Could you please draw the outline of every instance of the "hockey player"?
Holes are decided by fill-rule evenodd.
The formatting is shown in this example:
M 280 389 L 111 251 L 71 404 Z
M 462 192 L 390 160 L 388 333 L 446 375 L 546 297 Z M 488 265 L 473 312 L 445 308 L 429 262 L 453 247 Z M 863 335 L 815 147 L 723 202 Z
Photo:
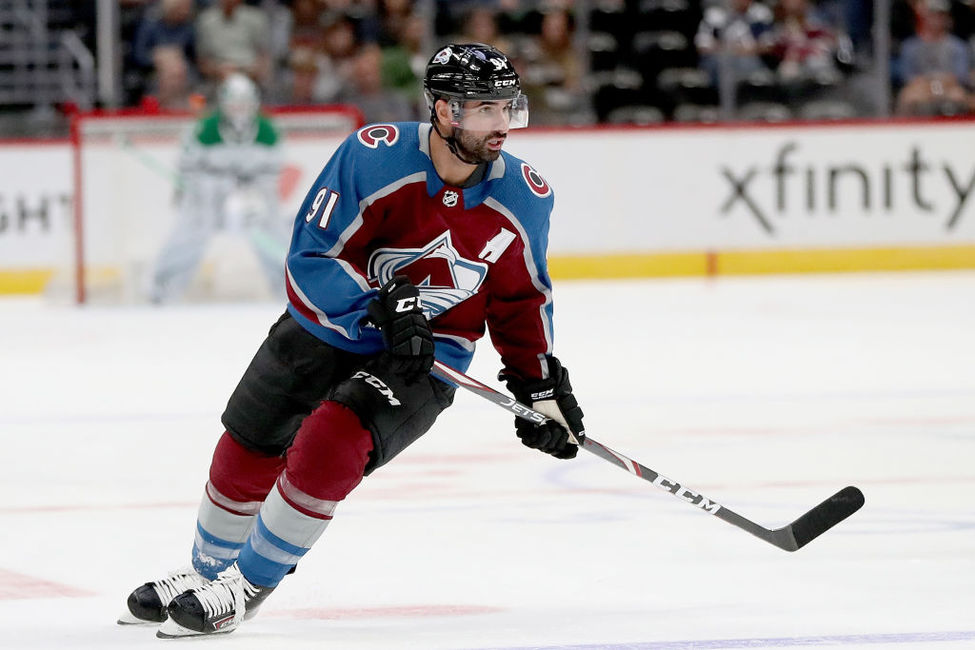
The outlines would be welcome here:
M 514 396 L 556 419 L 541 425 L 518 420 L 515 429 L 524 444 L 563 459 L 574 458 L 583 415 L 573 395 L 567 371 L 553 355 L 551 283 L 546 268 L 547 233 L 554 194 L 544 179 L 529 165 L 501 150 L 509 131 L 527 125 L 528 109 L 517 74 L 504 53 L 483 44 L 451 44 L 435 53 L 423 79 L 431 123 L 373 124 L 350 136 L 327 163 L 299 209 L 287 265 L 288 310 L 271 328 L 221 416 L 226 430 L 217 443 L 198 516 L 191 567 L 135 589 L 120 623 L 163 622 L 156 635 L 166 638 L 230 632 L 251 616 L 328 527 L 337 505 L 369 474 L 388 462 L 429 429 L 443 409 L 451 404 L 455 389 L 429 375 L 434 358 L 466 370 L 486 325 L 503 362 L 502 376 Z
M 193 278 L 213 236 L 217 231 L 237 232 L 247 239 L 258 259 L 273 294 L 284 297 L 284 257 L 287 249 L 288 225 L 280 212 L 277 187 L 281 168 L 280 140 L 277 131 L 267 116 L 261 114 L 258 90 L 252 79 L 241 73 L 233 73 L 224 80 L 217 91 L 217 109 L 200 120 L 184 143 L 179 162 L 180 181 L 177 218 L 170 235 L 158 254 L 149 289 L 149 299 L 158 304 L 180 298 Z

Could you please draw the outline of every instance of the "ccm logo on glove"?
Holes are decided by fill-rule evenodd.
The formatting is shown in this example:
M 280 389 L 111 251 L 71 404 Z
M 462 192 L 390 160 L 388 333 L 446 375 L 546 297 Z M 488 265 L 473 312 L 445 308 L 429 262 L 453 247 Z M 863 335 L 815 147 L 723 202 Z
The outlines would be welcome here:
M 420 296 L 405 298 L 398 300 L 395 309 L 396 313 L 404 313 L 416 310 L 422 310 L 422 304 Z
M 561 459 L 570 459 L 576 456 L 580 442 L 584 438 L 583 413 L 572 391 L 568 372 L 554 356 L 546 356 L 548 377 L 543 379 L 525 380 L 503 370 L 498 378 L 507 383 L 509 389 L 518 401 L 526 403 L 533 410 L 551 419 L 539 421 L 535 418 L 531 421 L 516 417 L 515 424 L 517 435 L 526 446 L 537 449 Z
M 408 385 L 428 376 L 433 365 L 435 348 L 432 332 L 427 319 L 422 311 L 419 290 L 404 276 L 395 276 L 379 289 L 375 299 L 366 304 L 368 317 L 380 330 L 387 355 L 388 367 L 394 373 L 402 377 Z

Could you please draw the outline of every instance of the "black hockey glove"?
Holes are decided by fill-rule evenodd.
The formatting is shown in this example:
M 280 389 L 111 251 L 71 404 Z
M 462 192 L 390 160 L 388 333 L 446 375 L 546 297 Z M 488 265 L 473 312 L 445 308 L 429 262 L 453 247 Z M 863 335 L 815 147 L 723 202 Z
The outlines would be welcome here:
M 380 289 L 377 298 L 368 303 L 367 308 L 370 320 L 378 326 L 391 361 L 391 370 L 411 384 L 429 373 L 434 362 L 434 345 L 432 332 L 427 319 L 423 313 L 418 289 L 404 276 L 396 276 Z
M 570 459 L 576 457 L 579 443 L 584 436 L 583 412 L 572 392 L 568 372 L 554 356 L 548 356 L 547 360 L 549 371 L 549 379 L 526 381 L 501 371 L 499 378 L 507 383 L 508 388 L 518 401 L 549 417 L 543 425 L 520 418 L 515 419 L 516 434 L 526 446 L 537 449 L 561 459 Z

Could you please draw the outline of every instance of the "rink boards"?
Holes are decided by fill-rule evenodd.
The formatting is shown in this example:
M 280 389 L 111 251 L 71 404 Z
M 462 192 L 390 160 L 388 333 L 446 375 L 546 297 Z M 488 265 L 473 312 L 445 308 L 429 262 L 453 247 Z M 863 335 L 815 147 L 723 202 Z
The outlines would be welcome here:
M 959 120 L 939 122 L 855 123 L 799 125 L 556 129 L 534 129 L 510 134 L 507 150 L 530 163 L 555 189 L 556 201 L 550 236 L 551 271 L 554 277 L 614 277 L 975 267 L 975 163 L 970 154 L 975 122 Z M 0 142 L 0 164 L 5 171 L 0 181 L 0 292 L 37 292 L 72 253 L 76 169 L 68 142 Z M 85 210 L 87 262 L 95 273 L 114 273 L 120 228 L 149 249 L 172 217 L 173 182 L 166 175 L 175 164 L 177 141 L 108 141 L 87 151 L 80 189 Z M 340 137 L 306 135 L 288 142 L 281 192 L 286 214 L 294 210 Z

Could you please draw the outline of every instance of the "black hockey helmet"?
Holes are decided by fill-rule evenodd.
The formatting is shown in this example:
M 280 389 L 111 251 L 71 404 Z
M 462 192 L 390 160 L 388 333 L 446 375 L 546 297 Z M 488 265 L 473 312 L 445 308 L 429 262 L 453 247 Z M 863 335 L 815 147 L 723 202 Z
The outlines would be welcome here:
M 433 56 L 426 67 L 423 85 L 427 105 L 434 120 L 434 106 L 437 99 L 456 100 L 457 105 L 469 100 L 483 100 L 487 101 L 512 100 L 511 122 L 510 129 L 527 125 L 527 100 L 521 93 L 520 79 L 511 62 L 503 52 L 489 45 L 479 43 L 447 44 Z

